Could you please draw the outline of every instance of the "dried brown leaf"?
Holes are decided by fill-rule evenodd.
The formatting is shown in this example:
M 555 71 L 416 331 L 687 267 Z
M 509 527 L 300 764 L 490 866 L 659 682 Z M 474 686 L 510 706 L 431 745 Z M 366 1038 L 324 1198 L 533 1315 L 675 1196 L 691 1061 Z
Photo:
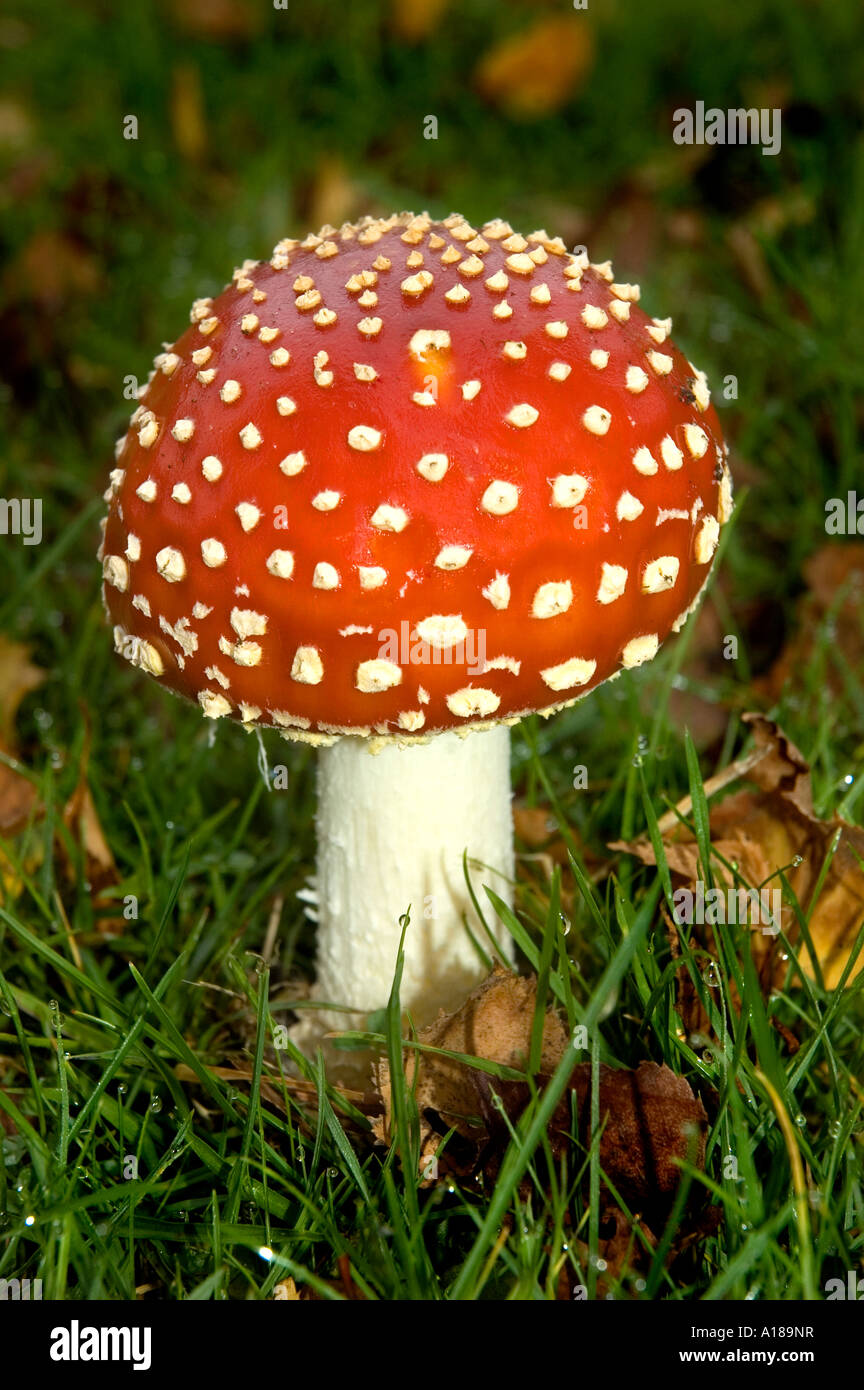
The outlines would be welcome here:
M 648 1224 L 656 1229 L 663 1213 L 671 1206 L 681 1179 L 680 1161 L 688 1160 L 698 1168 L 704 1164 L 707 1117 L 704 1107 L 684 1078 L 676 1075 L 668 1067 L 643 1060 L 635 1071 L 599 1066 L 599 1115 L 602 1132 L 599 1147 L 600 1168 L 632 1210 L 649 1215 Z M 569 1085 L 578 1100 L 580 1137 L 587 1148 L 590 1141 L 591 1067 L 588 1062 L 576 1066 Z M 549 1129 L 563 1138 L 569 1134 L 570 1106 L 567 1100 L 557 1110 Z
M 798 674 L 810 664 L 822 625 L 830 612 L 832 616 L 831 650 L 853 671 L 860 671 L 864 665 L 864 543 L 829 543 L 809 557 L 803 570 L 808 591 L 799 602 L 794 634 L 768 672 L 754 687 L 770 701 L 777 701 L 784 689 L 799 678 Z M 843 688 L 843 677 L 836 661 L 828 661 L 824 676 L 829 689 L 837 695 Z
M 474 1056 L 521 1071 L 527 1066 L 536 997 L 536 981 L 514 975 L 499 965 L 452 1014 L 439 1013 L 439 1018 L 418 1033 L 418 1042 L 465 1056 Z M 426 1053 L 410 1051 L 404 1064 L 408 1084 L 415 1087 L 415 1098 L 421 1118 L 421 1172 L 439 1147 L 440 1133 L 451 1128 L 478 1148 L 489 1139 L 495 1124 L 495 1113 L 491 1107 L 488 1087 L 492 1078 L 465 1063 Z M 567 1034 L 556 1015 L 549 1012 L 544 1023 L 541 1071 L 552 1072 L 567 1045 Z M 389 1141 L 391 1118 L 391 1092 L 389 1066 L 384 1059 L 373 1066 L 373 1077 L 383 1103 L 383 1113 L 375 1125 L 375 1133 L 384 1143 Z M 506 1083 L 493 1081 L 500 1093 Z
M 104 905 L 105 899 L 100 905 L 100 895 L 108 888 L 119 882 L 120 876 L 112 851 L 103 831 L 89 785 L 87 776 L 91 745 L 89 725 L 86 730 L 79 763 L 77 784 L 63 811 L 63 822 L 83 851 L 85 877 L 90 884 L 95 906 Z M 102 930 L 115 931 L 118 925 L 117 918 L 99 921 Z M 62 854 L 66 853 L 62 840 L 59 841 Z M 120 931 L 124 924 L 120 921 Z
M 600 1161 L 603 1173 L 631 1210 L 640 1212 L 647 1227 L 660 1231 L 679 1186 L 682 1159 L 701 1167 L 704 1161 L 707 1116 L 687 1082 L 664 1066 L 643 1062 L 636 1071 L 599 1067 Z M 506 1119 L 515 1124 L 531 1096 L 527 1082 L 502 1079 L 464 1063 L 424 1053 L 411 1053 L 404 1064 L 407 1083 L 414 1086 L 421 1123 L 421 1172 L 428 1172 L 430 1159 L 440 1158 L 439 1171 L 467 1174 L 482 1168 L 493 1177 L 509 1134 Z M 516 977 L 500 967 L 482 983 L 453 1015 L 444 1015 L 418 1036 L 423 1043 L 525 1070 L 536 1000 L 536 980 Z M 553 1154 L 562 1153 L 571 1143 L 572 1106 L 578 1110 L 578 1137 L 586 1149 L 591 1144 L 590 1117 L 591 1066 L 575 1065 L 567 1091 L 548 1124 Z M 541 1086 L 560 1062 L 568 1045 L 568 1034 L 554 1012 L 546 1014 L 539 1080 Z M 376 1077 L 383 1110 L 374 1127 L 378 1139 L 388 1143 L 391 1136 L 390 1076 L 386 1063 L 381 1062 Z M 605 1184 L 602 1193 L 604 1219 L 615 1221 L 618 1208 Z M 447 1144 L 441 1149 L 441 1135 L 454 1131 Z M 629 1242 L 619 1230 L 617 1238 L 629 1249 Z
M 838 835 L 838 843 L 809 922 L 814 949 L 827 988 L 836 988 L 864 918 L 864 876 L 857 860 L 864 859 L 864 831 L 836 816 L 823 821 L 814 814 L 809 767 L 805 759 L 777 725 L 760 714 L 743 715 L 753 730 L 758 754 L 739 761 L 740 775 L 757 788 L 736 791 L 710 810 L 712 845 L 722 858 L 737 866 L 741 877 L 750 888 L 779 888 L 778 871 L 783 870 L 803 910 L 808 912 L 822 867 Z M 678 823 L 663 833 L 664 850 L 672 874 L 694 890 L 700 876 L 698 845 L 688 827 Z M 782 981 L 788 968 L 768 923 L 754 923 L 754 952 L 763 982 L 768 988 Z M 635 855 L 647 864 L 657 863 L 651 842 L 642 839 L 609 846 Z M 783 904 L 780 923 L 791 941 L 798 941 L 798 924 L 792 907 Z M 711 866 L 719 885 L 735 886 L 735 875 L 716 859 Z M 803 969 L 812 977 L 815 973 L 808 950 L 802 949 L 798 956 Z M 709 949 L 714 941 L 709 928 L 696 927 Z M 850 983 L 864 965 L 860 958 L 850 973 Z

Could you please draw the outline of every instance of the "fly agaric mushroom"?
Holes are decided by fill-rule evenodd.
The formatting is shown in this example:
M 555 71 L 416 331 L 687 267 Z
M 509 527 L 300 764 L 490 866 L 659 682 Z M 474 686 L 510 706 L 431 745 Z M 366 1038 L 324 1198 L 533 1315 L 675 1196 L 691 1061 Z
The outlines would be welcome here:
M 665 636 L 683 626 L 705 583 L 732 497 L 726 454 L 705 378 L 669 340 L 671 323 L 641 311 L 638 286 L 615 281 L 610 263 L 592 264 L 540 230 L 524 238 L 499 219 L 476 229 L 456 214 L 441 221 L 401 213 L 278 243 L 269 263 L 244 262 L 220 296 L 193 304 L 190 328 L 160 355 L 116 455 L 102 549 L 105 601 L 119 652 L 171 690 L 199 703 L 207 719 L 229 718 L 319 746 L 317 832 L 318 997 L 366 1013 L 387 1001 L 403 912 L 412 905 L 401 997 L 419 1025 L 459 1002 L 485 971 L 462 918 L 478 930 L 463 878 L 463 851 L 484 867 L 471 872 L 508 900 L 513 868 L 508 727 L 530 712 L 554 713 L 602 683 L 653 658 Z

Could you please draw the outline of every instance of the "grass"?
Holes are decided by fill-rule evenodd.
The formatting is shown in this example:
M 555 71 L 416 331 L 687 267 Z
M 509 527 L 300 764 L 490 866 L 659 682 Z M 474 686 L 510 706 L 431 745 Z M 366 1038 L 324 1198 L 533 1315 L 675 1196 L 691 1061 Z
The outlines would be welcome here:
M 34 549 L 0 538 L 0 633 L 30 644 L 47 680 L 21 706 L 15 760 L 33 781 L 43 813 L 3 847 L 0 917 L 0 1277 L 42 1278 L 45 1298 L 266 1299 L 286 1276 L 323 1299 L 555 1299 L 563 1279 L 601 1291 L 598 1142 L 553 1157 L 545 1127 L 575 1061 L 626 1066 L 662 1061 L 692 1084 L 710 1115 L 705 1171 L 684 1165 L 690 1196 L 719 1208 L 717 1228 L 666 1263 L 684 1214 L 683 1193 L 653 1254 L 637 1220 L 633 1240 L 646 1250 L 640 1273 L 610 1284 L 615 1297 L 676 1299 L 821 1298 L 826 1281 L 862 1264 L 862 984 L 827 992 L 802 945 L 786 943 L 786 979 L 765 999 L 757 986 L 746 929 L 719 928 L 715 959 L 685 934 L 673 961 L 661 912 L 673 888 L 662 852 L 655 870 L 605 847 L 646 832 L 686 794 L 706 876 L 712 864 L 703 783 L 747 746 L 742 710 L 766 707 L 810 760 L 817 812 L 860 820 L 864 726 L 862 667 L 844 660 L 830 615 L 773 707 L 754 686 L 794 627 L 803 561 L 825 542 L 825 501 L 860 484 L 862 368 L 857 332 L 864 306 L 864 156 L 854 55 L 862 37 L 858 8 L 754 3 L 743 12 L 662 4 L 593 13 L 596 65 L 574 99 L 532 124 L 484 105 L 469 79 L 477 53 L 524 22 L 518 6 L 471 3 L 420 45 L 399 40 L 374 4 L 266 16 L 231 38 L 209 37 L 153 4 L 125 7 L 104 26 L 96 6 L 27 6 L 0 27 L 20 133 L 10 143 L 8 102 L 0 126 L 4 197 L 2 324 L 12 345 L 0 405 L 2 495 L 45 498 L 45 542 Z M 370 1144 L 368 1115 L 283 1042 L 293 976 L 311 973 L 315 939 L 297 899 L 313 862 L 313 757 L 305 750 L 212 729 L 115 659 L 101 613 L 93 554 L 111 443 L 129 414 L 121 386 L 182 323 L 191 298 L 218 289 L 234 262 L 305 226 L 332 188 L 334 159 L 362 204 L 502 215 L 614 251 L 626 279 L 642 257 L 643 300 L 657 313 L 679 306 L 675 336 L 708 372 L 732 446 L 738 503 L 709 600 L 722 632 L 739 635 L 738 661 L 702 665 L 694 624 L 650 666 L 548 722 L 529 720 L 513 735 L 513 777 L 520 803 L 547 807 L 569 855 L 558 880 L 527 866 L 512 915 L 490 894 L 483 913 L 500 912 L 547 999 L 590 1039 L 532 1099 L 512 1131 L 497 1174 L 422 1187 L 417 1176 L 418 1114 L 399 1070 L 398 979 L 379 1030 L 393 1065 L 396 1132 L 390 1149 Z M 698 98 L 718 105 L 783 104 L 784 148 L 775 161 L 745 150 L 713 150 L 692 170 L 670 154 L 670 110 Z M 83 765 L 119 880 L 102 892 L 80 836 L 62 817 Z M 197 72 L 206 127 L 204 150 L 185 155 L 171 92 L 179 62 Z M 676 967 L 683 965 L 713 1025 L 713 1042 L 684 1034 L 674 995 Z M 27 247 L 48 231 L 62 272 L 53 300 L 26 279 Z M 721 717 L 709 737 L 682 727 L 680 698 L 694 695 Z M 271 791 L 260 773 L 261 758 L 289 766 L 289 790 Z M 139 113 L 138 143 L 118 137 L 124 112 Z M 439 114 L 439 141 L 418 137 L 425 111 Z M 588 764 L 590 792 L 572 787 L 577 763 Z M 299 1090 L 286 1073 L 292 1061 L 309 1084 Z M 774 1020 L 800 1040 L 792 1054 Z M 738 397 L 717 390 L 733 374 Z M 613 192 L 619 221 L 603 214 Z

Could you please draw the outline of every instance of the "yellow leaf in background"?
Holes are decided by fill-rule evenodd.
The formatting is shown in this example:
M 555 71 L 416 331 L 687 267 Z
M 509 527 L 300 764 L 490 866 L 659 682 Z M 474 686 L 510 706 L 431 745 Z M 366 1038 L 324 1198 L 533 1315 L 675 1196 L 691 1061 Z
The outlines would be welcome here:
M 326 225 L 338 227 L 356 211 L 357 206 L 358 190 L 349 178 L 343 161 L 337 156 L 324 156 L 317 166 L 309 200 L 309 225 L 316 228 Z
M 398 37 L 410 42 L 417 42 L 429 36 L 438 26 L 448 5 L 448 0 L 391 0 L 391 16 L 392 26 Z
M 37 687 L 44 681 L 46 672 L 30 661 L 31 648 L 23 644 L 17 643 L 0 633 L 0 744 L 10 750 L 14 745 L 14 722 L 18 707 L 25 695 Z
M 593 40 L 584 19 L 560 17 L 541 21 L 529 28 L 497 44 L 483 56 L 476 70 L 475 81 L 481 94 L 515 115 L 529 117 L 549 114 L 565 104 L 590 68 L 593 56 Z
M 166 4 L 166 19 L 188 33 L 200 38 L 224 42 L 252 37 L 261 30 L 265 22 L 265 7 L 257 0 L 173 0 L 170 5 Z
M 200 75 L 200 71 L 195 64 L 184 63 L 175 65 L 172 76 L 171 121 L 175 143 L 180 154 L 185 158 L 193 161 L 200 158 L 206 147 L 206 123 Z
M 4 98 L 0 103 L 0 149 L 7 151 L 18 151 L 32 147 L 34 134 L 34 124 L 30 113 L 24 105 L 12 98 Z
M 79 240 L 61 231 L 46 228 L 33 234 L 6 268 L 2 282 L 11 299 L 21 302 L 37 304 L 44 311 L 56 313 L 71 299 L 95 293 L 100 283 L 100 270 L 96 258 L 83 247 Z

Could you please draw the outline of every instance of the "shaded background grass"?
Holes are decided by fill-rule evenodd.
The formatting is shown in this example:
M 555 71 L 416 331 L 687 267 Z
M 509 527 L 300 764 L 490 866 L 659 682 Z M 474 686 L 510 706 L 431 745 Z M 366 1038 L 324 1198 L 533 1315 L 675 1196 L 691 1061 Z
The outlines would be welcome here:
M 640 282 L 647 311 L 674 315 L 676 340 L 710 376 L 743 501 L 711 597 L 715 636 L 672 645 L 651 668 L 514 739 L 514 783 L 526 804 L 557 805 L 579 855 L 644 829 L 643 792 L 659 814 L 689 786 L 681 724 L 692 726 L 707 777 L 744 742 L 739 712 L 755 703 L 770 708 L 812 761 L 817 809 L 856 817 L 864 739 L 861 669 L 844 671 L 840 696 L 826 678 L 835 654 L 829 621 L 780 693 L 758 687 L 793 629 L 804 561 L 825 542 L 824 502 L 861 483 L 864 144 L 861 124 L 864 21 L 855 0 L 825 4 L 756 0 L 745 7 L 593 0 L 588 10 L 484 1 L 270 7 L 261 0 L 52 4 L 7 5 L 0 23 L 0 197 L 1 495 L 43 498 L 45 540 L 33 549 L 0 537 L 0 632 L 29 644 L 46 681 L 21 707 L 17 753 L 37 783 L 43 813 L 6 848 L 1 936 L 4 1159 L 0 1208 L 7 1238 L 0 1271 L 43 1277 L 47 1296 L 265 1296 L 287 1271 L 326 1296 L 347 1296 L 333 1256 L 348 1255 L 355 1285 L 375 1298 L 461 1296 L 555 1297 L 562 1261 L 595 1287 L 562 1233 L 578 1224 L 596 1256 L 598 1234 L 574 1191 L 580 1162 L 553 1195 L 480 1186 L 418 1194 L 393 1153 L 382 1160 L 362 1144 L 363 1116 L 292 1095 L 264 1107 L 202 1067 L 275 1067 L 272 1028 L 285 1018 L 291 971 L 310 971 L 314 938 L 295 898 L 312 864 L 313 763 L 307 751 L 267 741 L 269 759 L 290 766 L 290 790 L 267 791 L 257 741 L 228 726 L 214 730 L 115 659 L 98 600 L 97 521 L 113 443 L 129 416 L 124 379 L 144 379 L 157 345 L 181 332 L 192 298 L 218 292 L 236 263 L 323 222 L 406 207 L 545 227 Z M 860 1258 L 860 998 L 781 990 L 768 1007 L 817 1044 L 798 1061 L 779 1055 L 758 1008 L 723 1061 L 706 1062 L 677 1036 L 669 981 L 645 1018 L 644 980 L 667 963 L 656 922 L 656 875 L 623 862 L 592 908 L 576 893 L 568 942 L 581 967 L 565 982 L 570 1021 L 599 1006 L 595 985 L 636 921 L 645 931 L 596 1054 L 622 1064 L 664 1059 L 714 1096 L 708 1166 L 724 1213 L 721 1231 L 664 1274 L 661 1263 L 626 1295 L 799 1297 Z M 776 159 L 751 148 L 674 146 L 672 111 L 695 104 L 781 108 L 784 141 Z M 117 865 L 117 882 L 95 886 L 79 834 L 61 821 L 84 759 L 96 810 Z M 802 1233 L 790 1194 L 788 1152 L 756 1067 L 773 1076 L 805 1147 L 814 1231 Z M 530 940 L 549 934 L 548 890 L 534 884 L 521 899 Z M 492 1200 L 505 1202 L 513 1232 L 481 1279 L 496 1234 L 482 1226 Z M 721 1159 L 730 1146 L 753 1155 L 742 1190 L 723 1189 Z M 491 53 L 510 38 L 520 44 L 507 92 L 496 91 Z M 537 95 L 528 34 L 541 25 L 540 36 L 549 64 Z M 572 790 L 573 764 L 588 763 L 593 796 Z M 739 636 L 738 661 L 720 659 L 716 633 Z M 138 1155 L 140 1179 L 124 1178 L 125 1154 Z M 271 925 L 273 957 L 255 966 Z M 137 920 L 121 918 L 130 894 L 138 900 Z M 437 117 L 437 140 L 423 138 L 427 116 Z M 729 972 L 743 953 L 730 937 Z M 132 114 L 138 139 L 122 137 Z

